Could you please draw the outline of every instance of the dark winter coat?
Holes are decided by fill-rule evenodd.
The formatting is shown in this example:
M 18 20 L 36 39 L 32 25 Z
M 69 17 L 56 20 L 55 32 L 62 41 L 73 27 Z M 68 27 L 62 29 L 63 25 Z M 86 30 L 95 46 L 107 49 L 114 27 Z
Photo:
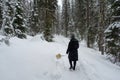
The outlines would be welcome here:
M 78 59 L 78 50 L 77 49 L 79 48 L 79 44 L 77 39 L 73 38 L 72 38 L 69 43 L 68 48 L 66 53 L 68 54 L 68 58 L 73 61 L 77 61 Z

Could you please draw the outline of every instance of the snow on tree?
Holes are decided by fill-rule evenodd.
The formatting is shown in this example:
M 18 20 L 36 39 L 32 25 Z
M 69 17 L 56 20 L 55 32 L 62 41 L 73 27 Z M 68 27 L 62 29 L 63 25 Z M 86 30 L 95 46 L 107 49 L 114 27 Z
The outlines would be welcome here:
M 56 18 L 55 14 L 57 7 L 57 0 L 46 0 L 42 2 L 44 3 L 41 5 L 41 6 L 45 12 L 44 16 L 43 14 L 44 18 L 44 30 L 43 28 L 44 31 L 43 32 L 45 40 L 51 42 L 53 37 L 52 35 L 52 31 L 53 23 L 54 23 Z
M 14 8 L 12 1 L 8 0 L 4 0 L 3 2 L 2 0 L 2 14 L 3 12 L 2 17 L 3 18 L 2 25 L 2 29 L 1 27 L 2 33 L 3 35 L 8 36 L 13 35 L 14 31 L 13 33 L 13 29 L 12 22 L 13 18 L 14 14 L 13 16 L 14 11 L 13 7 Z
M 70 16 L 70 1 L 68 0 L 63 0 L 62 13 L 62 24 L 61 22 L 62 26 L 63 29 L 62 32 L 67 38 L 69 34 L 69 32 L 68 34 L 69 30 L 69 26 Z
M 25 20 L 23 16 L 24 15 L 23 11 L 23 7 L 20 2 L 21 1 L 17 0 L 15 6 L 15 14 L 13 24 L 12 24 L 14 28 L 15 33 L 15 37 L 16 36 L 19 38 L 26 38 L 26 37 L 25 33 L 27 28 L 26 28 L 25 24 Z
M 111 7 L 113 11 L 113 15 L 116 16 L 120 16 L 120 0 L 115 0 L 112 5 Z
M 24 34 L 26 30 L 25 23 L 24 25 L 25 19 L 23 17 L 23 9 L 21 4 L 19 0 L 13 0 L 15 1 L 11 0 L 3 0 L 2 3 L 2 14 L 3 12 L 2 17 L 3 18 L 1 31 L 3 35 L 11 37 L 12 36 L 16 36 L 20 38 L 26 38 L 25 34 Z
M 105 31 L 106 37 L 105 35 L 106 48 L 106 52 L 109 54 L 111 54 L 116 57 L 115 63 L 117 59 L 120 59 L 120 22 L 115 22 L 110 25 L 109 26 Z
M 41 12 L 38 11 L 40 7 L 39 8 L 40 4 L 41 2 L 42 4 L 42 0 L 34 0 L 33 3 L 33 9 L 31 9 L 32 14 L 30 20 L 31 18 L 31 22 L 30 25 L 31 23 L 30 28 L 31 31 L 30 31 L 32 35 L 37 35 L 35 34 L 39 33 L 41 25 L 40 27 L 39 22 L 39 17 L 40 19 L 39 13 Z M 42 15 L 42 14 L 41 13 L 41 15 Z
M 2 0 L 0 0 L 0 28 L 1 30 L 2 20 Z
M 108 27 L 105 31 L 105 38 L 106 44 L 105 42 L 106 46 L 106 52 L 109 54 L 113 54 L 111 55 L 115 56 L 115 61 L 114 62 L 120 61 L 120 16 L 119 18 L 120 14 L 120 1 L 119 0 L 115 0 L 117 1 L 114 1 L 111 7 L 111 8 L 113 12 L 112 13 L 112 17 L 113 23 L 110 25 Z

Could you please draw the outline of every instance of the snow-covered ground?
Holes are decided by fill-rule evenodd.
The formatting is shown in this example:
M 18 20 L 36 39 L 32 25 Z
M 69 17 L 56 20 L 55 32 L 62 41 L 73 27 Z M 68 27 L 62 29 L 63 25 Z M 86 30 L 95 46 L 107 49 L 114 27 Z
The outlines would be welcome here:
M 80 43 L 79 54 L 79 60 L 75 71 L 71 71 L 69 70 L 69 66 L 68 59 L 66 53 L 67 45 L 69 41 L 70 40 L 61 36 L 57 36 L 54 38 L 54 42 L 51 42 L 49 43 L 41 39 L 41 35 L 37 35 L 39 36 L 32 37 L 28 37 L 28 39 L 24 39 L 12 38 L 10 41 L 10 46 L 8 46 L 3 43 L 0 46 L 0 80 L 120 80 L 120 67 L 117 66 L 108 61 L 104 56 L 100 55 L 100 52 L 97 51 L 92 49 L 86 48 L 83 42 Z M 63 55 L 61 59 L 57 60 L 55 55 L 59 53 Z

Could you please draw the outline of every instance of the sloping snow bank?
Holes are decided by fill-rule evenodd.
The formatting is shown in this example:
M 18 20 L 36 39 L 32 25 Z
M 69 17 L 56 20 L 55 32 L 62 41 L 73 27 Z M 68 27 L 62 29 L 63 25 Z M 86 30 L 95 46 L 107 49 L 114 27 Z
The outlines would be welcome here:
M 41 38 L 42 36 L 43 35 L 38 35 L 34 37 L 30 37 L 29 35 L 28 39 L 19 39 L 15 37 L 10 39 L 10 46 L 5 45 L 1 44 L 0 47 L 0 80 L 39 80 L 48 80 L 50 78 L 52 79 L 52 72 L 55 71 L 56 67 L 56 60 L 55 55 L 59 53 L 65 53 L 66 47 L 61 44 L 62 43 L 53 42 L 49 43 L 45 41 Z

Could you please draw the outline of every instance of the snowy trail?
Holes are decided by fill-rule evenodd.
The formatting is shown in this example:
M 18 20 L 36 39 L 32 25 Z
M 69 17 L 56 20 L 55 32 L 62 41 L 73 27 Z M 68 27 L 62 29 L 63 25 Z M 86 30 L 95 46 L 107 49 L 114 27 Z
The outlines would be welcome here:
M 82 44 L 80 44 L 79 53 L 79 60 L 77 63 L 76 70 L 74 71 L 70 71 L 69 69 L 69 65 L 67 56 L 65 53 L 67 48 L 66 44 L 67 44 L 69 40 L 63 37 L 59 37 L 55 38 L 55 42 L 49 43 L 38 38 L 41 36 L 38 36 L 38 37 L 26 40 L 22 40 L 15 38 L 11 40 L 11 46 L 9 47 L 5 45 L 0 46 L 0 80 L 120 80 L 120 75 L 119 77 L 120 71 L 120 67 L 117 66 L 111 63 L 103 56 L 101 56 L 99 52 L 95 50 L 87 48 Z M 60 53 L 64 55 L 61 59 L 57 60 L 55 56 L 55 55 L 59 53 Z
M 120 79 L 119 75 L 120 71 L 120 67 L 119 67 L 115 65 L 114 65 L 108 61 L 106 59 L 104 56 L 100 55 L 100 53 L 92 49 L 87 49 L 87 51 L 85 47 L 80 47 L 81 49 L 80 50 L 81 54 L 79 54 L 79 56 L 81 60 L 81 62 L 85 69 L 87 74 L 91 80 L 119 80 Z M 113 74 L 114 72 L 114 76 Z
M 73 79 L 78 80 L 90 80 L 90 78 L 88 77 L 83 65 L 80 63 L 78 63 L 76 67 L 76 71 L 71 71 L 67 68 L 69 68 L 69 64 L 65 65 L 65 67 L 66 68 L 62 69 L 62 78 L 59 80 L 75 80 Z M 64 63 L 67 63 L 68 60 L 64 59 Z M 67 58 L 67 57 L 66 56 L 66 58 Z
M 99 55 L 100 53 L 92 49 L 88 49 L 88 47 L 86 51 L 86 47 L 81 46 L 79 50 L 79 60 L 77 64 L 76 71 L 70 71 L 68 70 L 69 64 L 66 64 L 64 63 L 67 63 L 67 56 L 63 58 L 66 58 L 63 61 L 65 68 L 65 69 L 60 68 L 62 69 L 62 73 L 61 71 L 62 75 L 61 74 L 62 78 L 58 80 L 74 80 L 72 79 L 79 80 L 115 80 L 113 79 L 118 80 L 120 79 L 119 73 L 120 75 L 120 67 L 117 66 L 113 64 L 106 60 L 104 56 Z M 113 74 L 114 72 L 114 76 Z M 69 74 L 69 78 L 68 76 Z

